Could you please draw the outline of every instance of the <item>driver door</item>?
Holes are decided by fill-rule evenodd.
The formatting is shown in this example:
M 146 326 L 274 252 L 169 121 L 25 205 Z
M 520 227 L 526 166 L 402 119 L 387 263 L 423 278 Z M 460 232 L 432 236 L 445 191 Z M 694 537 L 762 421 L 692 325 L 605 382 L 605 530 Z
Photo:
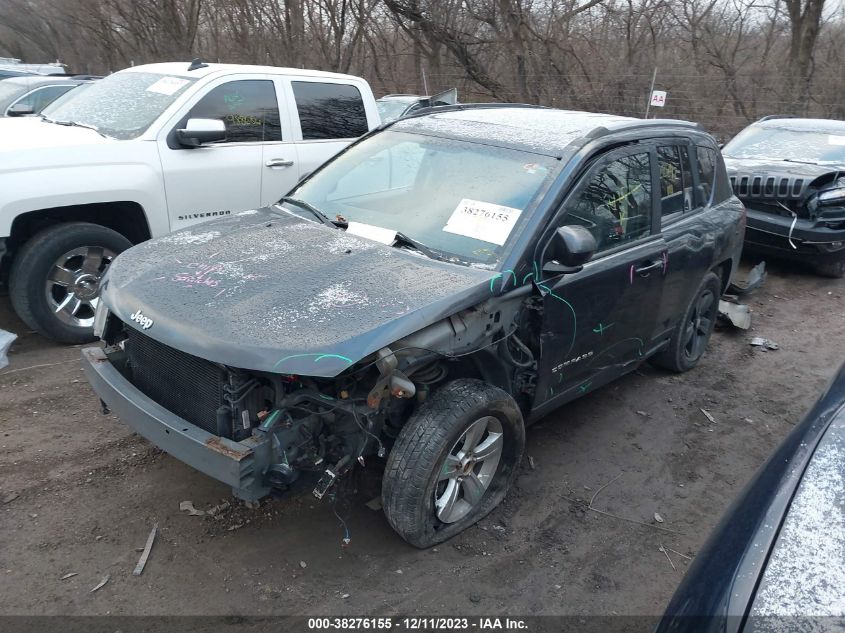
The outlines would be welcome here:
M 655 333 L 666 268 L 667 247 L 656 228 L 656 163 L 652 148 L 637 145 L 606 154 L 584 175 L 565 201 L 553 228 L 566 225 L 584 225 L 596 238 L 597 252 L 580 272 L 553 276 L 538 284 L 543 310 L 535 406 L 561 404 L 606 383 L 639 364 L 649 350 Z

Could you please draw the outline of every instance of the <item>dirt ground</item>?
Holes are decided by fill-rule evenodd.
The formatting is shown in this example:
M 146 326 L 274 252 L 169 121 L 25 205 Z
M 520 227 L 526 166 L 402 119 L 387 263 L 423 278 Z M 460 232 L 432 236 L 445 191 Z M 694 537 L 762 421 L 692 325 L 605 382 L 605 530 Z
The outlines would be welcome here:
M 529 429 L 527 452 L 517 483 L 503 504 L 479 525 L 428 552 L 411 548 L 392 532 L 381 513 L 363 505 L 377 494 L 377 472 L 359 481 L 359 494 L 335 508 L 309 497 L 266 500 L 257 510 L 236 503 L 216 516 L 190 516 L 179 510 L 180 501 L 191 500 L 200 509 L 230 499 L 229 490 L 149 445 L 112 415 L 103 415 L 78 363 L 79 349 L 55 346 L 32 332 L 13 316 L 6 297 L 0 297 L 0 327 L 18 333 L 8 366 L 0 374 L 0 614 L 190 614 L 441 615 L 614 614 L 655 616 L 660 614 L 707 535 L 735 495 L 810 406 L 845 356 L 845 281 L 824 279 L 791 267 L 770 263 L 768 283 L 745 300 L 753 307 L 753 331 L 716 331 L 704 361 L 690 373 L 677 377 L 644 365 L 636 372 L 556 412 Z M 131 575 L 150 529 L 157 522 L 161 530 L 142 577 Z M 780 350 L 764 352 L 747 344 L 753 334 L 779 342 Z M 345 517 L 352 543 L 342 549 L 343 529 L 333 510 Z M 109 574 L 110 581 L 94 594 L 88 592 Z

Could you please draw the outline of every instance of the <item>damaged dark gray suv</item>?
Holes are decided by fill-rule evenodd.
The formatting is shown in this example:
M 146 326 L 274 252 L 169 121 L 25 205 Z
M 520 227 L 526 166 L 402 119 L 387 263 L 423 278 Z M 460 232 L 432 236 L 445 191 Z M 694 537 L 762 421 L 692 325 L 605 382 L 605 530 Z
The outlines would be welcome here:
M 748 209 L 746 245 L 750 250 L 811 264 L 819 274 L 837 278 L 845 276 L 845 121 L 772 116 L 763 119 L 745 128 L 724 147 L 723 152 L 734 191 Z
M 87 374 L 102 400 L 136 431 L 178 459 L 231 486 L 236 496 L 248 500 L 306 484 L 318 498 L 336 494 L 338 480 L 355 468 L 384 466 L 382 497 L 387 521 L 409 543 L 424 548 L 449 538 L 483 517 L 503 499 L 522 457 L 526 424 L 630 371 L 647 359 L 676 372 L 692 368 L 701 358 L 714 325 L 719 297 L 737 264 L 744 232 L 744 210 L 731 191 L 715 141 L 694 124 L 524 107 L 456 106 L 397 121 L 365 136 L 307 178 L 275 206 L 239 214 L 136 246 L 115 259 L 104 282 L 95 325 L 106 346 L 82 350 Z

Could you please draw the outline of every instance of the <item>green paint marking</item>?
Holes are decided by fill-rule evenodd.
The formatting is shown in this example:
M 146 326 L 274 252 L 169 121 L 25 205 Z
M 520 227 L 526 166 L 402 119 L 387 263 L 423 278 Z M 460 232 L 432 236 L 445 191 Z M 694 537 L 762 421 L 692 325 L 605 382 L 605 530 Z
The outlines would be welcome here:
M 603 335 L 604 332 L 614 325 L 616 323 L 612 323 L 608 325 L 604 325 L 600 322 L 597 327 L 598 328 L 593 328 L 593 332 L 598 334 Z
M 567 305 L 572 313 L 574 323 L 573 324 L 573 329 L 572 338 L 569 349 L 564 357 L 568 357 L 574 346 L 577 330 L 577 315 L 572 305 L 565 299 L 557 295 L 550 289 L 546 286 L 542 284 L 538 284 L 541 289 L 545 291 L 551 296 Z
M 327 396 L 323 394 L 320 394 L 319 398 L 326 400 L 333 401 L 334 399 L 334 398 Z
M 503 274 L 499 273 L 490 279 L 490 292 L 493 293 L 494 291 L 494 283 L 496 279 L 501 278 L 502 278 L 502 275 Z
M 588 381 L 579 386 L 579 390 L 581 393 L 585 393 L 589 388 L 591 384 L 591 381 Z
M 534 276 L 534 272 L 530 272 L 523 277 L 522 284 L 523 285 L 526 283 L 527 279 Z
M 352 364 L 352 360 L 344 356 L 336 354 L 327 354 L 305 353 L 303 354 L 298 354 L 286 356 L 275 363 L 273 367 L 275 369 L 279 368 L 280 365 L 289 360 L 299 358 L 304 358 L 317 357 L 313 359 L 315 363 L 325 358 L 335 358 L 346 361 L 347 363 Z

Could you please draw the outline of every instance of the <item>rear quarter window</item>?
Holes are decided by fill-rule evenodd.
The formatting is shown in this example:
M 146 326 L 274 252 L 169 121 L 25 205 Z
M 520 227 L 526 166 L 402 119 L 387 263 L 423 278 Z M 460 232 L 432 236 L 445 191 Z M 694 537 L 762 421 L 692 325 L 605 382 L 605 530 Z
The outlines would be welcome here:
M 696 145 L 696 155 L 698 167 L 699 187 L 697 193 L 697 204 L 707 204 L 716 205 L 730 198 L 732 192 L 726 176 L 724 164 L 719 152 L 712 147 L 701 145 Z
M 303 140 L 340 139 L 357 138 L 368 131 L 367 117 L 362 96 L 358 88 L 352 85 L 314 82 L 299 82 L 293 81 L 292 87 L 299 117 Z

